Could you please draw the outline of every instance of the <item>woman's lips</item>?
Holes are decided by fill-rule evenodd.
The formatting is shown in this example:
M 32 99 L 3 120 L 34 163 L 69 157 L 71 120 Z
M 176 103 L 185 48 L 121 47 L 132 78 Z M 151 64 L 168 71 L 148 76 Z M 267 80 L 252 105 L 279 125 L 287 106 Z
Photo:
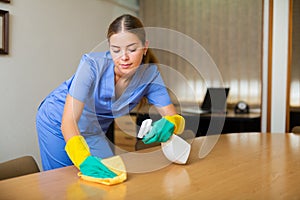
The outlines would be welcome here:
M 120 64 L 121 67 L 125 69 L 129 68 L 131 65 L 132 64 Z

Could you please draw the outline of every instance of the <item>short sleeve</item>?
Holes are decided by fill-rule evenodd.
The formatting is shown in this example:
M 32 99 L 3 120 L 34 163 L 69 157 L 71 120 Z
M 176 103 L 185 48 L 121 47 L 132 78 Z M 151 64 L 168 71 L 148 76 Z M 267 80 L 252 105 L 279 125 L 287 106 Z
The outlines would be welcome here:
M 86 98 L 91 95 L 95 82 L 96 76 L 96 64 L 92 59 L 87 56 L 89 55 L 84 55 L 81 59 L 77 70 L 72 81 L 71 85 L 69 89 L 69 94 L 74 98 L 80 101 L 85 102 Z
M 155 77 L 153 80 L 149 85 L 146 96 L 150 104 L 152 104 L 158 107 L 161 107 L 166 106 L 172 103 L 168 92 L 163 80 L 159 72 L 155 66 Z

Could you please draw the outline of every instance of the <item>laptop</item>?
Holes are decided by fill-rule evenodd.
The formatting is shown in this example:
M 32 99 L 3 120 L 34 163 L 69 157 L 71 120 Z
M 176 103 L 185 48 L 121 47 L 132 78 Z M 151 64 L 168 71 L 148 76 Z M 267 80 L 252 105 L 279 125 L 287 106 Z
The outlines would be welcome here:
M 203 114 L 206 113 L 225 113 L 226 111 L 227 103 L 227 99 L 230 88 L 226 87 L 210 87 L 212 88 L 207 88 L 207 90 L 204 99 L 200 108 L 192 107 L 186 107 L 182 108 L 182 112 L 185 113 Z

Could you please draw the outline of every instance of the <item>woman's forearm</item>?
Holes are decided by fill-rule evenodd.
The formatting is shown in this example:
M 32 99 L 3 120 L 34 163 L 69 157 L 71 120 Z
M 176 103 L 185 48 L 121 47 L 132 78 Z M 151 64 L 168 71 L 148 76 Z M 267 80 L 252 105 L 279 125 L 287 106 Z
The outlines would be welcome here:
M 177 114 L 177 112 L 175 106 L 172 104 L 162 107 L 157 107 L 157 109 L 161 116 L 171 116 Z
M 80 135 L 80 132 L 78 126 L 78 122 L 80 118 L 84 105 L 83 103 L 75 99 L 69 95 L 67 95 L 65 104 L 64 111 L 62 119 L 61 128 L 64 138 L 66 142 L 71 138 L 76 135 Z

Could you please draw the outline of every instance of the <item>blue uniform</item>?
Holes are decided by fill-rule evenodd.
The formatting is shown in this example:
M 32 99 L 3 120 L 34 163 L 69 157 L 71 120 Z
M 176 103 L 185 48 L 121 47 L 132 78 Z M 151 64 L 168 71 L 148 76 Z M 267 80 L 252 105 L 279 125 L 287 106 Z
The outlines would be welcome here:
M 150 104 L 160 107 L 170 105 L 171 101 L 160 74 L 156 65 L 140 65 L 133 76 L 128 86 L 119 98 L 115 98 L 114 67 L 114 63 L 109 52 L 97 53 L 90 53 L 83 56 L 76 72 L 72 77 L 63 83 L 46 97 L 39 107 L 36 119 L 36 125 L 38 136 L 42 161 L 43 169 L 46 170 L 72 165 L 72 163 L 64 149 L 65 143 L 61 130 L 61 122 L 66 96 L 68 93 L 74 98 L 84 103 L 84 108 L 78 123 L 78 126 L 81 134 L 86 140 L 92 155 L 102 158 L 109 157 L 114 154 L 108 144 L 105 134 L 113 119 L 129 113 L 140 101 L 145 96 L 148 100 Z

